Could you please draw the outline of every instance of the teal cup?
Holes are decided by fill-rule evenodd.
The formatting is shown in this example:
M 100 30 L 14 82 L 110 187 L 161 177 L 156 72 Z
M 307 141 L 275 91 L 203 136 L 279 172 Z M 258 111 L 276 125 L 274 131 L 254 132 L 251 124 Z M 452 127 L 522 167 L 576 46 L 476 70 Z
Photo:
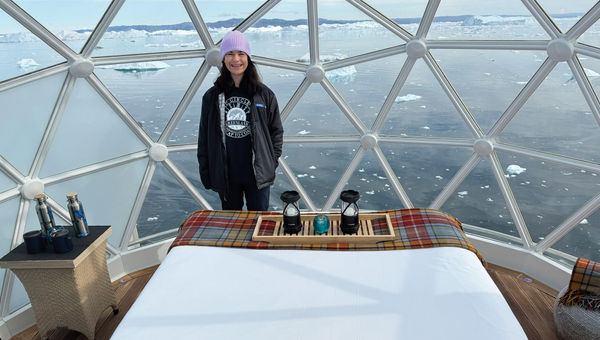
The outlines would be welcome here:
M 315 216 L 313 220 L 313 224 L 315 232 L 316 233 L 320 235 L 328 232 L 330 225 L 329 219 L 326 215 L 322 214 L 320 214 Z

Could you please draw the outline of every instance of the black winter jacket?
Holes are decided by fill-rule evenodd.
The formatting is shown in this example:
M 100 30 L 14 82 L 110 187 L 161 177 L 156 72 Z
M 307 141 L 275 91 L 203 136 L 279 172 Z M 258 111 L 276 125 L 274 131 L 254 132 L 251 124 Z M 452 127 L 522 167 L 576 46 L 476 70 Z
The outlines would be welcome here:
M 282 154 L 283 134 L 283 128 L 275 94 L 264 84 L 261 91 L 253 96 L 251 107 L 251 138 L 253 150 L 253 167 L 257 188 L 261 189 L 274 183 L 275 176 L 275 170 L 278 165 L 278 159 Z M 226 148 L 224 142 L 224 133 L 221 121 L 219 105 L 219 91 L 214 85 L 203 96 L 201 117 L 199 127 L 197 156 L 199 164 L 199 170 L 202 183 L 206 189 L 211 189 L 217 192 L 225 194 L 228 180 L 227 175 Z

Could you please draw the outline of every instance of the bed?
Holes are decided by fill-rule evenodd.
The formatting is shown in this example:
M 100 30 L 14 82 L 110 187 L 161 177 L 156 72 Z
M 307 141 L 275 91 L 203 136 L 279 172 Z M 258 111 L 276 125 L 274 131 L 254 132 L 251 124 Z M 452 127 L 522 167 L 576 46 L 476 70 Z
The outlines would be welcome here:
M 459 222 L 440 212 L 421 209 L 390 210 L 398 236 L 398 240 L 359 245 L 324 244 L 320 245 L 275 246 L 262 242 L 254 242 L 249 238 L 258 213 L 201 211 L 189 215 L 168 254 L 113 334 L 112 339 L 428 339 L 526 339 L 524 332 L 498 289 L 485 270 L 480 254 L 467 242 Z

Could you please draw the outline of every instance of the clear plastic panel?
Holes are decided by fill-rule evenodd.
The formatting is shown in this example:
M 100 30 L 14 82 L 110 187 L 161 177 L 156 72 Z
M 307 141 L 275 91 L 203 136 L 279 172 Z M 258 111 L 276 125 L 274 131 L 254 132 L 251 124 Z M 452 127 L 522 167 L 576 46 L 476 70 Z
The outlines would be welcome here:
M 199 174 L 199 168 L 196 151 L 189 152 L 173 152 L 169 154 L 169 158 L 184 175 L 202 195 L 213 208 L 218 210 L 221 206 L 218 194 L 214 191 L 205 189 L 201 182 Z M 194 206 L 198 206 L 195 200 L 193 200 Z M 181 186 L 177 181 L 177 186 Z M 169 172 L 170 179 L 172 176 Z M 156 171 L 154 176 L 157 176 Z M 199 206 L 197 209 L 201 209 Z
M 558 64 L 499 135 L 501 141 L 524 146 L 548 152 L 582 159 L 595 162 L 600 161 L 597 147 L 600 143 L 600 127 L 593 115 L 568 65 L 564 62 Z
M 182 116 L 177 126 L 167 140 L 167 145 L 196 144 L 198 140 L 198 132 L 202 106 L 202 101 L 204 93 L 212 86 L 219 74 L 218 69 L 213 67 L 209 72 Z
M 271 187 L 270 194 L 270 201 L 269 208 L 271 211 L 282 212 L 284 205 L 283 201 L 281 199 L 281 194 L 286 191 L 291 190 L 296 190 L 293 186 L 290 181 L 279 167 L 276 171 L 276 176 L 275 181 Z M 299 200 L 298 205 L 300 209 L 308 209 L 308 207 L 303 199 Z
M 332 0 L 318 1 L 320 61 L 324 63 L 347 58 L 353 56 L 363 54 L 371 51 L 383 49 L 398 45 L 403 45 L 405 41 L 375 21 L 355 7 L 344 1 Z M 308 59 L 310 54 L 308 54 L 302 59 Z
M 16 220 L 20 198 L 15 198 L 10 200 L 0 203 L 0 221 L 3 221 L 3 226 L 0 230 L 0 253 L 3 256 L 9 252 L 11 248 L 11 245 L 16 226 Z M 6 270 L 0 267 L 0 280 L 4 278 Z
M 596 3 L 596 0 L 586 0 L 568 1 L 536 0 L 544 10 L 551 18 L 554 23 L 564 34 Z
M 51 65 L 62 63 L 66 61 L 63 57 L 43 42 L 36 36 L 30 32 L 2 10 L 0 10 L 0 47 L 0 82 L 15 77 L 45 68 Z
M 275 93 L 277 100 L 280 112 L 283 110 L 303 80 L 304 80 L 305 74 L 301 72 L 293 71 L 260 65 L 259 64 L 258 70 L 263 82 Z
M 100 66 L 96 70 L 97 75 L 129 113 L 136 119 L 138 123 L 153 140 L 157 141 L 181 100 L 204 59 L 179 59 L 169 61 L 151 61 L 147 62 Z
M 427 5 L 428 0 L 418 0 L 406 2 L 401 2 L 385 0 L 374 0 L 367 3 L 374 8 L 387 17 L 391 19 L 398 24 L 405 30 L 414 35 L 417 31 L 418 27 Z
M 569 216 L 575 212 L 589 200 L 600 192 L 600 175 L 591 172 L 518 155 L 514 155 L 503 152 L 498 152 L 500 161 L 529 231 L 534 242 L 539 242 L 557 227 Z
M 520 51 L 516 50 L 508 51 L 496 50 L 492 51 L 486 50 L 447 50 L 442 49 L 431 51 L 441 68 L 476 120 L 478 124 L 484 131 L 488 131 L 530 79 L 546 58 L 546 51 Z
M 600 59 L 593 58 L 585 56 L 579 55 L 578 58 L 580 62 L 583 67 L 586 74 L 596 94 L 596 96 L 600 97 Z M 587 113 L 591 115 L 591 110 Z M 600 37 L 600 29 L 598 33 Z
M 576 257 L 581 257 L 589 259 L 596 262 L 600 262 L 600 228 L 597 227 L 600 225 L 600 210 L 597 210 L 586 218 L 581 221 L 577 226 L 564 236 L 551 247 L 554 249 L 559 250 Z
M 331 192 L 337 184 L 345 169 L 353 158 L 359 147 L 359 143 L 324 143 L 284 144 L 282 157 L 287 163 L 315 205 L 317 209 L 322 209 Z
M 41 178 L 127 154 L 146 149 L 144 145 L 117 114 L 85 79 L 78 79 L 70 95 L 61 120 L 40 172 Z
M 284 134 L 287 136 L 303 136 L 324 135 L 329 136 L 333 135 L 350 134 L 357 135 L 358 131 L 352 124 L 334 101 L 320 84 L 314 82 L 307 90 L 284 122 Z
M 16 183 L 11 180 L 0 170 L 0 193 L 16 187 Z
M 380 143 L 381 148 L 396 176 L 415 207 L 429 207 L 434 200 L 472 154 L 472 149 L 442 146 L 415 145 L 391 143 Z M 479 199 L 486 199 L 486 196 Z
M 158 162 L 137 221 L 137 230 L 140 238 L 148 236 L 171 229 L 178 228 L 183 220 L 191 213 L 202 208 L 161 163 Z M 192 160 L 184 156 L 186 165 L 181 170 L 189 174 L 193 171 L 198 172 L 197 164 L 195 167 Z M 220 209 L 220 199 L 218 205 L 215 201 L 219 199 L 217 194 L 216 199 L 214 195 L 205 191 L 206 197 L 212 205 L 214 203 L 213 209 Z
M 499 187 L 488 160 L 483 158 L 440 209 L 452 215 L 460 221 L 464 223 L 499 232 L 516 237 L 520 237 Z
M 326 73 L 328 78 L 367 127 L 371 126 L 375 120 L 390 90 L 397 78 L 400 70 L 406 59 L 405 55 L 395 56 L 333 70 Z
M 364 154 L 363 158 L 343 189 L 346 190 L 355 190 L 359 192 L 361 199 L 357 202 L 359 209 L 377 210 L 398 209 L 405 208 L 394 190 L 381 165 L 373 151 L 367 150 Z M 340 209 L 340 199 L 334 205 L 336 209 Z
M 441 40 L 451 39 L 476 40 L 545 40 L 549 38 L 547 34 L 520 0 L 508 0 L 504 1 L 486 0 L 472 1 L 467 4 L 463 1 L 456 0 L 441 1 L 432 25 L 427 36 L 428 39 Z
M 160 1 L 126 0 L 102 37 L 93 53 L 94 56 L 101 56 L 117 54 L 129 54 L 176 51 L 183 50 L 202 49 L 204 46 L 183 4 L 179 1 Z
M 456 109 L 427 65 L 421 60 L 416 61 L 407 79 L 395 100 L 381 130 L 381 134 L 436 137 L 472 138 L 473 135 Z
M 229 0 L 222 1 L 204 0 L 194 0 L 199 10 L 212 38 L 215 43 L 221 40 L 226 33 L 231 30 L 261 6 L 264 1 L 258 0 L 241 1 Z
M 0 124 L 0 154 L 24 175 L 28 174 L 48 123 L 48 121 L 56 103 L 58 95 L 65 79 L 66 73 L 60 73 L 4 91 L 0 92 L 0 104 L 2 108 L 2 124 Z M 34 93 L 35 100 L 31 100 Z M 15 149 L 15 145 L 20 146 Z
M 306 2 L 283 0 L 276 5 L 245 32 L 252 50 L 252 54 L 277 59 L 289 61 L 296 61 L 306 63 L 306 60 L 300 60 L 309 50 Z
M 23 0 L 15 0 L 16 3 L 72 49 L 77 52 L 81 50 L 93 30 L 110 4 L 110 0 L 82 1 L 76 1 L 70 0 L 58 2 L 54 0 L 29 1 Z
M 148 163 L 148 159 L 142 159 L 123 165 L 98 172 L 91 173 L 85 176 L 76 178 L 53 185 L 46 186 L 46 193 L 66 209 L 66 194 L 70 192 L 77 192 L 84 209 L 89 225 L 112 225 L 112 232 L 109 238 L 109 243 L 115 247 L 119 247 L 122 238 L 135 200 Z

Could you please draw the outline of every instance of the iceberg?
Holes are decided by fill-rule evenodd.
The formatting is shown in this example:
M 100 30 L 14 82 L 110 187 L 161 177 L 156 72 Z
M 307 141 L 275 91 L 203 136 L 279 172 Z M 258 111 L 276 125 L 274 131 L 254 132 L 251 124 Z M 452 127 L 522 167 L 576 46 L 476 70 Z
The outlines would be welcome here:
M 517 175 L 522 173 L 526 171 L 526 168 L 523 168 L 518 165 L 512 164 L 508 166 L 506 170 L 510 175 Z
M 17 63 L 21 69 L 27 72 L 30 72 L 38 68 L 39 65 L 34 59 L 26 58 L 18 61 Z
M 423 97 L 418 95 L 412 94 L 408 94 L 404 96 L 400 96 L 396 97 L 395 102 L 395 103 L 399 103 L 413 101 L 419 100 Z
M 170 67 L 170 65 L 164 62 L 158 61 L 154 61 L 150 62 L 142 62 L 125 64 L 98 66 L 98 68 L 107 69 L 112 69 L 116 71 L 127 73 L 132 73 L 152 71 L 156 71 Z
M 341 68 L 332 70 L 326 72 L 326 76 L 330 81 L 335 82 L 350 82 L 354 80 L 357 72 L 355 66 L 349 66 Z M 349 56 L 342 54 L 334 54 L 332 55 L 321 55 L 319 59 L 323 63 L 331 62 L 344 59 Z M 301 57 L 296 59 L 297 62 L 310 63 L 310 55 L 311 54 L 307 53 Z

